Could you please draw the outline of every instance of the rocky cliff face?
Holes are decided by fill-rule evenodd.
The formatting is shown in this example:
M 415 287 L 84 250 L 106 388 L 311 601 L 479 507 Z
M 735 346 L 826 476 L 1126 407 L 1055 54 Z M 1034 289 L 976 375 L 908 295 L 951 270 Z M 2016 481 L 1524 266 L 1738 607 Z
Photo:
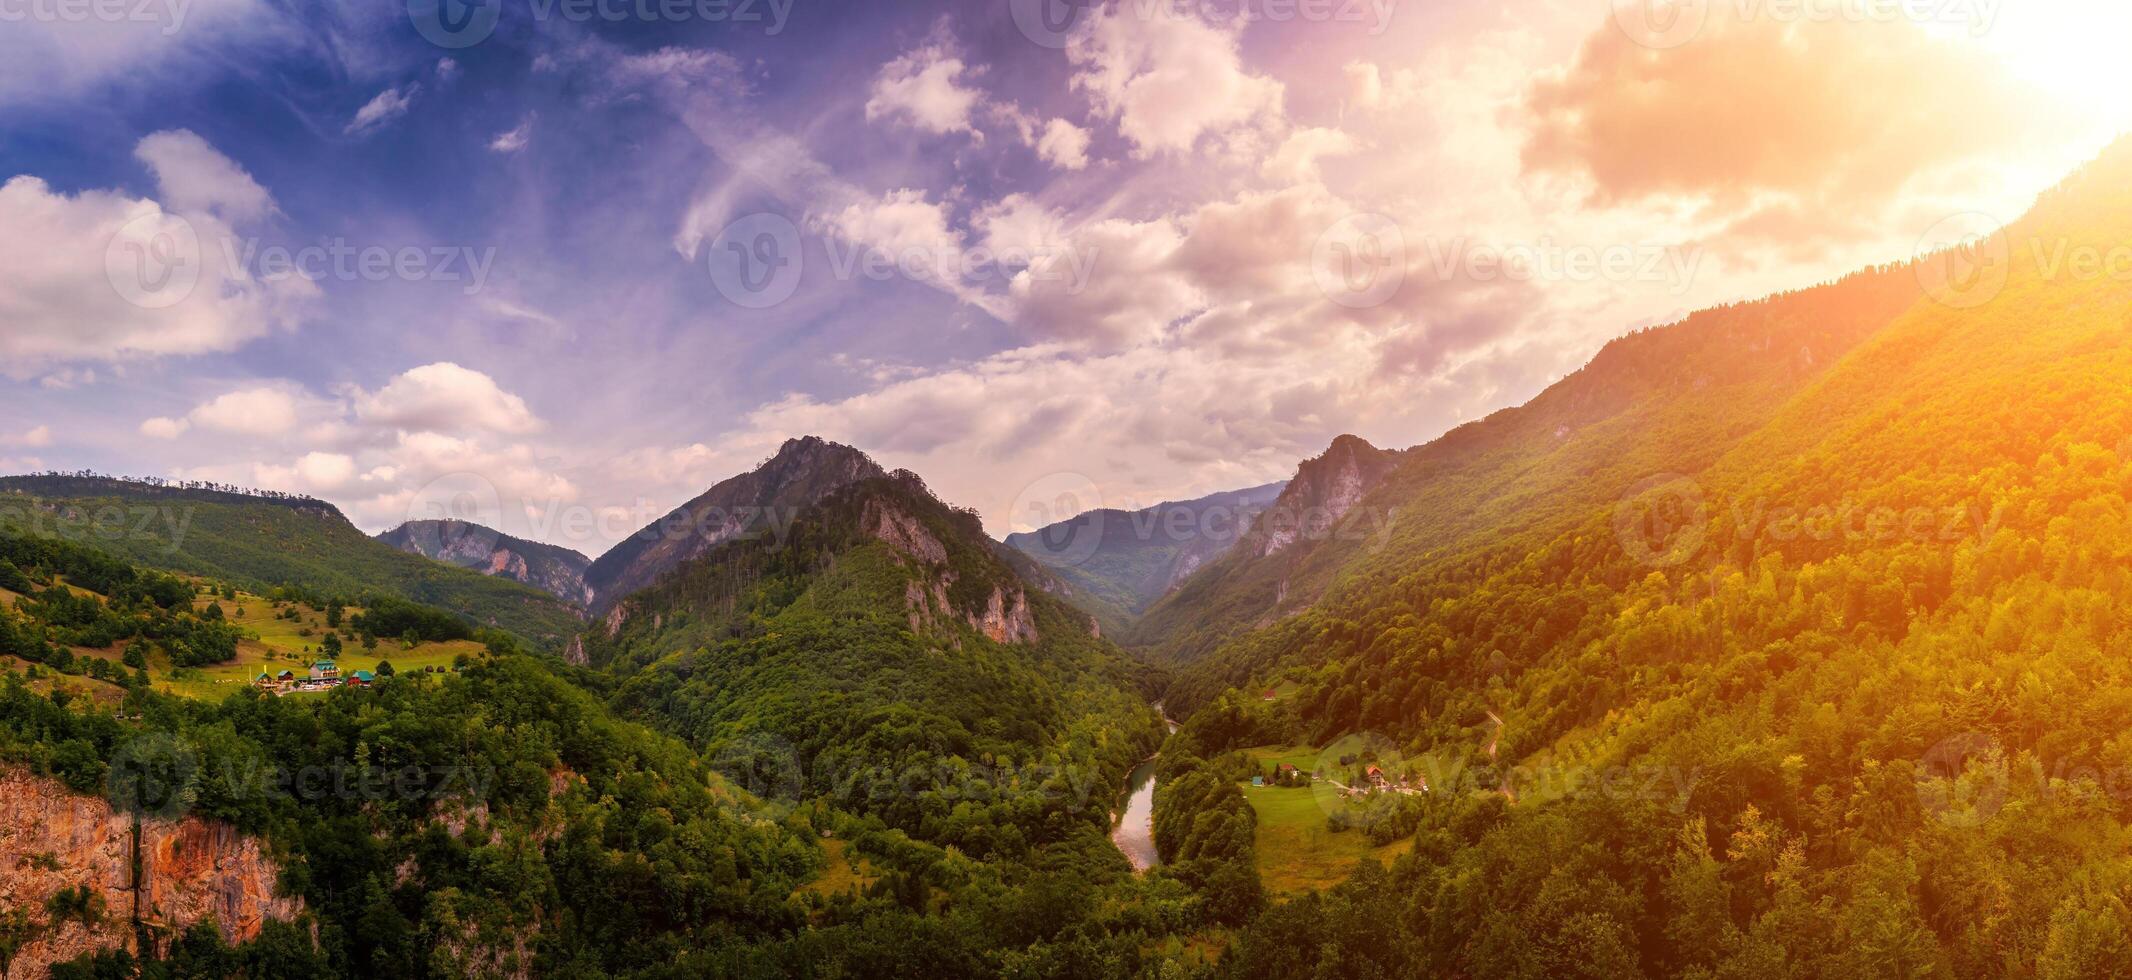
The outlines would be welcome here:
M 1300 464 L 1297 474 L 1270 508 L 1258 517 L 1252 546 L 1260 558 L 1277 554 L 1301 541 L 1320 540 L 1329 535 L 1369 491 L 1379 484 L 1404 455 L 1400 451 L 1378 449 L 1359 437 L 1343 434 L 1321 455 Z
M 583 577 L 592 560 L 575 551 L 516 538 L 482 525 L 453 520 L 427 520 L 408 523 L 378 536 L 380 541 L 401 550 L 445 563 L 533 586 L 574 604 L 587 605 L 594 598 Z
M 1025 589 L 994 586 L 984 608 L 958 613 L 950 604 L 949 589 L 955 574 L 944 567 L 950 558 L 947 548 L 919 519 L 877 498 L 866 502 L 861 519 L 862 530 L 912 561 L 920 575 L 931 576 L 923 583 L 916 580 L 907 583 L 905 599 L 914 632 L 944 617 L 959 618 L 995 642 L 1017 644 L 1034 643 L 1039 638 Z
M 73 921 L 45 930 L 18 954 L 10 976 L 40 976 L 55 964 L 91 951 L 122 946 L 132 950 L 135 940 L 130 924 L 136 900 L 132 871 L 132 821 L 101 798 L 75 794 L 56 782 L 13 767 L 0 769 L 0 908 L 32 908 L 34 921 L 44 923 L 44 902 L 61 889 L 84 886 L 102 896 L 107 911 L 93 927 Z M 142 883 L 137 896 L 142 919 L 177 930 L 203 919 L 214 919 L 227 942 L 238 943 L 256 936 L 267 919 L 290 920 L 303 910 L 301 899 L 276 895 L 277 868 L 266 856 L 260 842 L 216 821 L 143 819 L 140 840 Z

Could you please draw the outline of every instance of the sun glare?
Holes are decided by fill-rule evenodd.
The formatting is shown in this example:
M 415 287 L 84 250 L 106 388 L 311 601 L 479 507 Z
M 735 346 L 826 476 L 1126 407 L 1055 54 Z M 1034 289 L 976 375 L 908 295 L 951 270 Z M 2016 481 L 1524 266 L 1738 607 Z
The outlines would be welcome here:
M 1965 4 L 1950 1 L 1946 6 L 1968 6 L 1976 12 L 1967 24 L 1944 26 L 1976 38 L 2019 78 L 2036 86 L 2068 109 L 2092 120 L 2096 125 L 2121 130 L 2132 124 L 2132 60 L 2125 57 L 2126 45 L 2132 42 L 2132 7 L 2121 0 L 2035 0 L 1995 3 L 1990 0 L 1970 0 Z

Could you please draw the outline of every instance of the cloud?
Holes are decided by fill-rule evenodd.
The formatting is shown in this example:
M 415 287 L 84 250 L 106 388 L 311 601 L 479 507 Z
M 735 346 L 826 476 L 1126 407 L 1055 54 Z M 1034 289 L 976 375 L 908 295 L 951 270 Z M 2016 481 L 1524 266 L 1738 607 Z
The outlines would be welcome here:
M 1079 170 L 1088 164 L 1087 150 L 1090 144 L 1090 135 L 1088 131 L 1064 119 L 1054 118 L 1047 123 L 1041 136 L 1036 143 L 1036 148 L 1041 158 L 1065 170 Z
M 0 374 L 29 378 L 56 364 L 87 361 L 114 362 L 151 357 L 227 351 L 292 324 L 319 291 L 303 277 L 257 278 L 231 264 L 240 224 L 272 212 L 273 200 L 243 169 L 187 131 L 148 135 L 137 147 L 137 154 L 158 178 L 164 203 L 115 191 L 89 190 L 71 196 L 55 192 L 38 176 L 17 176 L 0 187 L 0 265 L 0 324 Z
M 0 442 L 8 445 L 32 448 L 42 448 L 51 446 L 54 440 L 48 425 L 38 425 L 25 431 L 0 438 Z
M 540 431 L 544 426 L 520 397 L 503 390 L 489 375 L 446 361 L 415 368 L 398 376 L 374 394 L 359 394 L 355 401 L 355 416 L 365 424 L 411 431 L 454 433 L 481 431 L 509 434 L 527 434 Z
M 500 134 L 493 138 L 489 144 L 489 150 L 499 153 L 515 153 L 527 146 L 530 140 L 534 119 L 529 115 L 515 128 Z
M 165 206 L 180 212 L 213 213 L 235 224 L 263 219 L 275 209 L 271 196 L 249 174 L 190 130 L 176 130 L 153 133 L 139 141 L 134 153 L 156 176 Z
M 1096 114 L 1117 120 L 1119 131 L 1132 144 L 1137 158 L 1191 151 L 1203 136 L 1220 135 L 1258 121 L 1279 120 L 1285 87 L 1273 78 L 1250 73 L 1243 67 L 1237 33 L 1211 25 L 1189 13 L 1162 6 L 1118 4 L 1084 22 L 1068 42 L 1067 54 L 1076 71 L 1071 85 L 1087 93 Z
M 407 113 L 420 89 L 419 84 L 411 83 L 403 88 L 398 87 L 385 89 L 359 109 L 343 132 L 348 135 L 366 134 Z
M 139 432 L 146 437 L 164 440 L 175 439 L 190 429 L 190 422 L 184 418 L 176 419 L 165 417 L 155 417 L 145 420 L 139 427 Z
M 938 135 L 954 132 L 975 133 L 971 116 L 982 100 L 982 93 L 959 83 L 968 68 L 962 60 L 950 53 L 945 44 L 932 44 L 907 53 L 885 64 L 876 77 L 865 110 L 869 121 L 881 119 L 901 120 L 922 131 Z
M 1327 128 L 1305 128 L 1292 133 L 1266 162 L 1261 170 L 1267 178 L 1286 184 L 1319 179 L 1318 162 L 1321 158 L 1350 154 L 1359 148 L 1357 141 L 1343 131 Z
M 280 11 L 259 0 L 186 0 L 172 3 L 128 4 L 126 17 L 91 20 L 61 16 L 24 16 L 40 8 L 17 7 L 0 32 L 0 104 L 64 100 L 111 81 L 153 89 L 165 83 L 166 75 L 196 63 L 201 57 L 234 57 L 227 49 L 243 49 L 255 43 L 287 43 L 290 22 Z
M 284 435 L 295 429 L 298 423 L 299 411 L 296 398 L 285 390 L 273 387 L 258 387 L 225 394 L 195 408 L 188 417 L 189 421 L 204 428 L 235 434 L 264 437 Z M 155 419 L 150 422 L 163 422 L 168 420 Z
M 1833 209 L 1881 205 L 1918 174 L 2022 141 L 2040 104 L 1975 48 L 1933 38 L 1907 20 L 1783 23 L 1772 17 L 1741 20 L 1716 3 L 1703 33 L 1690 43 L 1664 49 L 1639 45 L 1609 23 L 1587 38 L 1572 64 L 1533 81 L 1522 105 L 1530 132 L 1522 160 L 1527 173 L 1568 175 L 1586 180 L 1598 204 L 1624 204 L 1666 195 L 1710 201 L 1729 211 L 1745 210 L 1767 192 L 1793 195 Z

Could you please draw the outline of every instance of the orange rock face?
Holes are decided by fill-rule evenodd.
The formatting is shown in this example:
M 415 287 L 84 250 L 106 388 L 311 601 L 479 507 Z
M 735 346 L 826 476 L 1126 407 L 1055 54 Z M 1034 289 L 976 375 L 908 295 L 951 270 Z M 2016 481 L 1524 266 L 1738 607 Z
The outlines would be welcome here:
M 46 931 L 18 954 L 11 976 L 42 976 L 54 962 L 64 962 L 88 951 L 123 946 L 132 950 L 135 938 L 130 925 L 136 900 L 131 871 L 132 821 L 99 797 L 74 794 L 61 784 L 12 767 L 0 767 L 0 908 L 28 907 L 35 921 L 43 922 L 45 900 L 62 889 L 84 885 L 102 896 L 106 907 L 103 920 L 92 928 L 73 922 Z M 303 910 L 301 899 L 276 895 L 277 867 L 266 857 L 261 842 L 220 822 L 188 817 L 180 820 L 148 819 L 141 824 L 143 887 L 138 895 L 141 918 L 176 931 L 203 919 L 214 919 L 227 942 L 238 943 L 256 936 L 267 919 L 290 920 Z

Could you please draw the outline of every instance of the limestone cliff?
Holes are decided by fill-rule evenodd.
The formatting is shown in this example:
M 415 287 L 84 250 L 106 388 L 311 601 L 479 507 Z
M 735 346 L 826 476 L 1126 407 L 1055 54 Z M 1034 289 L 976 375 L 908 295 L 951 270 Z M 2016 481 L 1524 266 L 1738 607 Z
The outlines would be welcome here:
M 290 920 L 304 909 L 300 898 L 277 895 L 278 867 L 267 857 L 260 840 L 240 834 L 226 823 L 195 818 L 142 820 L 140 830 L 141 886 L 136 894 L 132 873 L 133 821 L 100 797 L 72 793 L 65 786 L 14 767 L 0 767 L 0 908 L 31 908 L 34 922 L 45 924 L 44 902 L 61 889 L 85 886 L 102 897 L 106 913 L 93 927 L 72 920 L 45 930 L 19 952 L 9 975 L 31 978 L 86 952 L 122 946 L 132 951 L 136 942 L 130 923 L 138 900 L 141 919 L 173 933 L 205 918 L 217 922 L 227 942 L 238 943 L 256 936 L 267 919 Z

